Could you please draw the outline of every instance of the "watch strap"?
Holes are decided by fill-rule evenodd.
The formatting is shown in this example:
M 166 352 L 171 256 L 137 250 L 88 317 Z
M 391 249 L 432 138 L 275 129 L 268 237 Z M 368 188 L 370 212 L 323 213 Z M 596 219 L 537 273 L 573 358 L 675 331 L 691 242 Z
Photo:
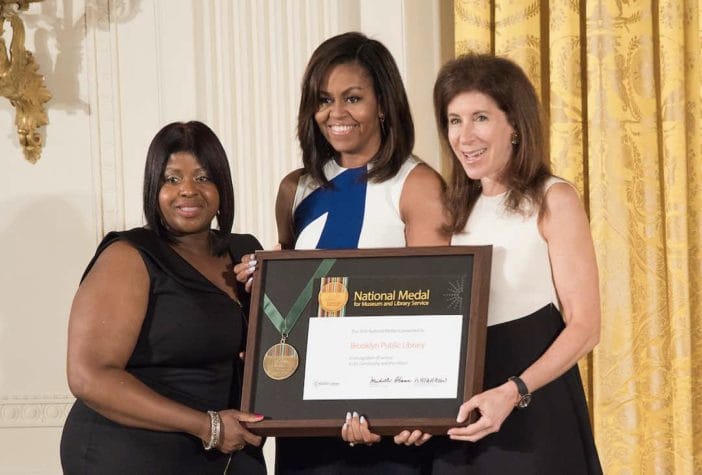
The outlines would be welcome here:
M 526 385 L 522 379 L 520 377 L 516 376 L 512 376 L 508 378 L 508 380 L 513 382 L 516 384 L 518 391 L 519 395 L 522 397 L 526 395 L 530 394 L 528 389 Z
M 514 382 L 517 387 L 520 398 L 516 405 L 520 409 L 526 408 L 531 401 L 532 396 L 523 380 L 517 376 L 511 376 L 507 380 Z

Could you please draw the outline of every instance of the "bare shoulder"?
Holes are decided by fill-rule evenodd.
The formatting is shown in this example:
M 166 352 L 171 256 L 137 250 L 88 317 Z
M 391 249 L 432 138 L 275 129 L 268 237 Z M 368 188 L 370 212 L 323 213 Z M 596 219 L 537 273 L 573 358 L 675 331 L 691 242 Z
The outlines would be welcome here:
M 402 196 L 402 200 L 408 200 L 415 201 L 419 199 L 440 199 L 445 189 L 445 184 L 442 177 L 432 168 L 423 162 L 416 165 L 408 175 L 403 187 Z
M 276 201 L 276 211 L 278 214 L 291 211 L 290 209 L 292 205 L 300 177 L 305 173 L 304 169 L 300 168 L 289 173 L 281 180 Z
M 288 249 L 293 248 L 295 239 L 294 235 L 292 209 L 296 191 L 300 179 L 305 171 L 302 167 L 291 172 L 282 179 L 279 188 L 276 200 L 275 210 L 278 235 L 278 241 L 283 249 Z
M 299 168 L 289 173 L 281 180 L 279 188 L 279 194 L 292 195 L 295 193 L 300 177 L 304 174 L 305 170 L 303 168 Z
M 127 328 L 134 338 L 145 316 L 150 288 L 150 278 L 144 261 L 136 248 L 127 242 L 119 240 L 109 244 L 98 257 L 76 293 L 71 310 L 69 329 L 74 329 L 70 333 L 74 337 L 79 334 L 84 335 L 89 334 L 91 339 L 98 339 L 103 345 L 106 338 L 112 338 L 114 342 L 119 341 Z M 75 337 L 71 340 L 75 343 Z
M 400 199 L 400 213 L 405 226 L 405 238 L 408 246 L 448 245 L 450 236 L 443 231 L 447 217 L 443 203 L 443 193 L 445 188 L 443 180 L 437 172 L 424 163 L 420 163 L 410 172 L 405 182 Z
M 90 271 L 87 275 L 84 283 L 109 279 L 110 286 L 119 286 L 121 282 L 133 282 L 139 278 L 146 278 L 148 274 L 145 263 L 137 249 L 126 241 L 119 240 L 112 243 L 99 255 Z
M 571 235 L 571 233 L 583 233 L 589 226 L 589 221 L 583 204 L 575 187 L 568 182 L 557 182 L 550 186 L 545 195 L 544 202 L 543 212 L 540 219 L 540 229 L 543 236 L 548 241 L 556 235 Z
M 130 243 L 124 240 L 117 240 L 105 248 L 98 258 L 98 262 L 103 261 L 109 261 L 112 263 L 121 262 L 126 266 L 134 266 L 135 264 L 139 264 L 143 265 L 143 260 L 137 249 Z
M 420 161 L 409 173 L 403 186 L 401 198 L 401 208 L 404 203 L 409 206 L 416 206 L 418 201 L 433 200 L 441 200 L 445 185 L 443 179 L 433 168 Z
M 438 172 L 424 162 L 419 162 L 409 174 L 407 178 L 407 184 L 420 187 L 423 186 L 430 186 L 434 187 L 436 186 L 443 187 L 443 180 Z
M 550 186 L 546 192 L 544 198 L 546 206 L 549 212 L 560 213 L 566 212 L 571 212 L 574 210 L 582 210 L 583 208 L 582 202 L 574 185 L 569 182 L 563 181 L 559 181 Z

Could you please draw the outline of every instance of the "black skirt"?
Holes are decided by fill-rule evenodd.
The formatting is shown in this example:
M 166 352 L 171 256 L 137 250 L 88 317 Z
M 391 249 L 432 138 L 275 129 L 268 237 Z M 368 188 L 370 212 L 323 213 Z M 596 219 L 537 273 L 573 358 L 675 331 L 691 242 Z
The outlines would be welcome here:
M 498 475 L 516 473 L 522 475 L 601 474 L 602 470 L 594 441 L 581 378 L 576 364 L 560 377 L 535 392 L 529 407 L 522 409 L 515 409 L 507 418 L 498 432 L 487 436 L 475 443 L 450 440 L 446 437 L 434 437 L 426 445 L 432 459 L 430 473 L 443 475 L 458 474 Z M 518 375 L 542 356 L 565 327 L 560 312 L 550 304 L 523 318 L 488 327 L 484 384 L 485 390 L 501 385 L 511 376 Z

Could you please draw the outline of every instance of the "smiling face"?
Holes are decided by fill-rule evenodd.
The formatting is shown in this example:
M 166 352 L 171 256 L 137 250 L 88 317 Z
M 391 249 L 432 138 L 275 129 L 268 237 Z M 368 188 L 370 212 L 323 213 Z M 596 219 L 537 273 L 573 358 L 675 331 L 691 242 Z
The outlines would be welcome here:
M 208 232 L 212 221 L 218 211 L 220 203 L 218 190 L 214 183 L 210 181 L 207 171 L 203 168 L 194 155 L 188 152 L 178 152 L 172 154 L 167 161 L 158 198 L 161 215 L 166 226 L 173 234 L 178 236 Z
M 325 138 L 340 155 L 340 165 L 350 168 L 363 166 L 377 153 L 381 145 L 380 112 L 372 80 L 365 69 L 357 63 L 347 63 L 334 66 L 330 69 L 321 85 L 318 110 L 315 114 L 315 120 Z
M 476 91 L 459 93 L 447 106 L 448 130 L 448 141 L 453 151 L 469 178 L 481 181 L 484 194 L 493 195 L 507 190 L 501 182 L 501 175 L 513 154 L 512 135 L 515 130 L 504 113 L 490 96 Z

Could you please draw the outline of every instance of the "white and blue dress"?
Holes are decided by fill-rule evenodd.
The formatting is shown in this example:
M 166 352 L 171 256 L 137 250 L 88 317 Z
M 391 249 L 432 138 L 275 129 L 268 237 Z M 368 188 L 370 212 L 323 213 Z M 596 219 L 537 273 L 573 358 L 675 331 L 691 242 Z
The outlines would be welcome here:
M 406 246 L 404 230 L 405 226 L 400 214 L 400 198 L 407 176 L 421 161 L 414 157 L 409 157 L 394 177 L 380 183 L 367 182 L 365 178 L 368 171 L 367 166 L 356 168 L 343 168 L 333 160 L 329 160 L 324 167 L 324 172 L 332 187 L 321 187 L 308 175 L 300 176 L 293 204 L 293 223 L 296 240 L 295 249 L 344 249 L 390 247 L 402 247 Z
M 409 157 L 394 177 L 380 183 L 366 182 L 367 166 L 349 169 L 340 166 L 332 159 L 325 164 L 324 173 L 333 186 L 321 187 L 308 175 L 300 176 L 293 204 L 293 225 L 296 249 L 343 249 L 393 247 L 402 247 L 406 246 L 404 226 L 400 213 L 400 198 L 405 181 L 410 173 L 421 161 L 414 157 Z M 422 475 L 423 453 L 420 447 L 408 447 L 395 445 L 392 439 L 386 437 L 372 446 L 358 445 L 352 448 L 339 437 L 305 437 L 285 438 L 276 438 L 276 474 L 281 475 L 311 475 L 334 474 L 344 475 L 369 474 L 398 475 Z

